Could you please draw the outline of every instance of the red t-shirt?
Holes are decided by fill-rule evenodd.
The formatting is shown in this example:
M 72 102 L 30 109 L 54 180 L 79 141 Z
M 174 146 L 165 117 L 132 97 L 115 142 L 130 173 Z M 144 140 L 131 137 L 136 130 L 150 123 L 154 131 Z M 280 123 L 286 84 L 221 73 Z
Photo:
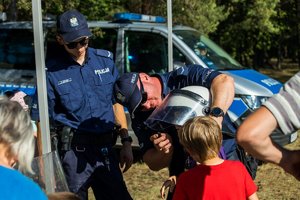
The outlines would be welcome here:
M 241 162 L 237 161 L 225 160 L 224 162 L 218 165 L 212 166 L 203 165 L 199 165 L 181 174 L 176 185 L 175 193 L 172 200 L 237 200 L 241 200 L 246 199 L 250 196 L 257 191 L 257 187 L 247 171 L 245 167 Z

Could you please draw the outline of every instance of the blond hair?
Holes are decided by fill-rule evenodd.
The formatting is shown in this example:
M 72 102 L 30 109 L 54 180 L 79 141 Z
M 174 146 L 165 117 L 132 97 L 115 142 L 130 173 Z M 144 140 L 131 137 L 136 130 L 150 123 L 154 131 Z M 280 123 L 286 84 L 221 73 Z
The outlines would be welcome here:
M 222 135 L 221 130 L 219 126 L 215 120 L 209 117 L 204 116 L 200 116 L 187 120 L 178 133 L 180 143 L 182 144 L 184 148 L 196 155 L 196 161 L 201 163 L 206 160 L 214 158 L 218 156 L 221 147 L 222 141 Z
M 33 128 L 29 114 L 23 110 L 22 106 L 17 102 L 8 100 L 8 98 L 4 97 L 0 97 L 0 143 L 8 147 L 8 151 L 6 155 L 9 157 L 16 157 L 18 164 L 18 169 L 23 172 L 28 172 L 33 173 L 32 170 L 31 163 L 33 159 L 34 153 L 34 141 Z

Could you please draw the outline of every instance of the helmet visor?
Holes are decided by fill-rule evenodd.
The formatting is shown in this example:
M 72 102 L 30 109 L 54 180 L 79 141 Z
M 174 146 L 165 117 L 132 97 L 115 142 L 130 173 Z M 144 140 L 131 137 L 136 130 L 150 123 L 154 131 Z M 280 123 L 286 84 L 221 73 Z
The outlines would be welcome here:
M 172 91 L 163 101 L 161 105 L 155 109 L 145 122 L 146 125 L 150 128 L 157 131 L 161 131 L 165 130 L 171 126 L 181 126 L 189 119 L 198 116 L 203 116 L 207 115 L 210 103 L 210 94 L 207 88 L 202 89 L 201 95 L 191 91 L 183 89 L 180 90 L 178 89 Z M 199 86 L 193 86 L 196 87 L 201 87 Z

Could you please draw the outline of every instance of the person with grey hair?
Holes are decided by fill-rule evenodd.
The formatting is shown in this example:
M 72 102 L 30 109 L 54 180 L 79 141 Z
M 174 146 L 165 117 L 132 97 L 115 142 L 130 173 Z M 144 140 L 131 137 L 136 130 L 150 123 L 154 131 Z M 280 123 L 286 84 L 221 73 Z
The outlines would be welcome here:
M 0 100 L 0 178 L 0 187 L 1 199 L 11 200 L 9 199 L 28 200 L 43 200 L 48 198 L 46 196 L 39 186 L 27 177 L 22 174 L 18 171 L 33 173 L 31 166 L 34 154 L 34 140 L 33 127 L 28 112 L 24 111 L 21 105 L 17 102 L 11 101 L 5 97 L 1 97 Z M 13 168 L 17 167 L 19 171 Z

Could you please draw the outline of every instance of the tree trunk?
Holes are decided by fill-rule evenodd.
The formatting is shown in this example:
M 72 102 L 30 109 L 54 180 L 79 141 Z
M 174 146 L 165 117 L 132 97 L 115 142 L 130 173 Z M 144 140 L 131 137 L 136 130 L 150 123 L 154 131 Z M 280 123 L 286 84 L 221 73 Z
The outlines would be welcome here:
M 17 13 L 16 0 L 12 0 L 10 4 L 9 3 L 8 11 L 7 15 L 8 13 L 8 20 L 13 21 L 17 21 Z
M 282 61 L 282 57 L 281 46 L 281 42 L 280 42 L 277 48 L 277 60 L 276 69 L 281 70 L 282 66 L 281 67 Z

